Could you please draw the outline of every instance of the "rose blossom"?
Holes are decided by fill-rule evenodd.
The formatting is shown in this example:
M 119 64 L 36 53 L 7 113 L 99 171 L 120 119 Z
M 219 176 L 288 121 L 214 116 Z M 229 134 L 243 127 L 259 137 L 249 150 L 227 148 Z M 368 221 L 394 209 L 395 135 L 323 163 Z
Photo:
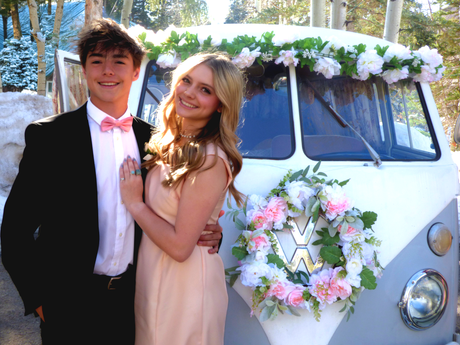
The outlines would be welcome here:
M 396 57 L 399 62 L 402 61 L 412 59 L 411 50 L 408 48 L 400 44 L 395 44 L 389 46 L 384 55 L 383 58 L 385 62 L 390 62 L 394 56 L 395 57 Z
M 347 274 L 346 278 L 345 278 L 348 283 L 352 286 L 357 287 L 355 288 L 360 288 L 361 286 L 361 277 L 358 275 L 354 276 L 349 274 Z
M 387 70 L 383 72 L 382 77 L 388 84 L 391 84 L 400 80 L 405 79 L 408 77 L 409 73 L 408 66 L 403 66 L 401 70 L 400 70 L 396 68 L 392 70 Z
M 260 56 L 261 53 L 259 52 L 260 48 L 261 47 L 257 47 L 255 50 L 251 51 L 246 47 L 244 48 L 243 48 L 241 52 L 237 57 L 233 58 L 232 62 L 238 67 L 242 69 L 245 68 L 250 67 L 254 62 L 256 58 Z
M 382 67 L 384 62 L 383 58 L 379 56 L 375 50 L 369 50 L 360 54 L 358 58 L 357 64 L 357 68 L 358 76 L 352 76 L 356 79 L 363 80 L 367 80 L 370 74 L 376 75 L 382 72 Z
M 286 221 L 287 211 L 287 204 L 283 197 L 272 197 L 269 201 L 264 211 L 264 214 L 267 220 L 274 222 L 273 228 L 279 230 L 283 229 L 283 225 Z
M 331 276 L 330 276 L 332 269 L 327 269 L 329 270 L 324 269 L 317 274 L 313 274 L 310 278 L 310 284 L 309 291 L 311 295 L 317 298 L 319 302 L 323 305 L 326 303 L 331 304 L 336 301 L 336 296 L 330 293 L 329 289 Z
M 326 201 L 320 198 L 323 210 L 326 210 L 326 215 L 327 219 L 331 221 L 340 215 L 344 215 L 344 213 L 352 208 L 352 203 L 350 199 L 346 197 L 344 189 L 338 184 L 334 184 L 331 186 L 326 186 L 320 194 L 327 199 Z
M 250 287 L 255 287 L 263 285 L 261 277 L 267 277 L 267 279 L 271 279 L 271 270 L 270 266 L 260 261 L 255 261 L 251 264 L 246 264 L 236 269 L 241 271 L 240 278 L 243 285 Z
M 295 288 L 295 286 L 291 283 L 289 282 L 277 281 L 273 284 L 271 284 L 270 289 L 266 292 L 266 297 L 274 296 L 280 300 L 284 300 Z
M 435 74 L 435 68 L 439 66 L 443 63 L 443 59 L 441 55 L 438 53 L 437 49 L 431 49 L 427 46 L 424 46 L 414 53 L 416 56 L 421 58 L 430 69 L 431 73 Z
M 308 303 L 304 300 L 303 295 L 305 288 L 300 286 L 295 286 L 295 288 L 289 293 L 285 299 L 285 303 L 296 308 L 300 308 L 305 309 L 307 308 Z
M 341 267 L 336 267 L 338 268 L 333 269 L 330 282 L 330 293 L 343 300 L 350 296 L 352 292 L 352 289 L 349 283 L 343 278 L 338 278 L 337 276 L 339 272 L 345 270 Z
M 265 253 L 267 253 L 271 246 L 268 236 L 264 233 L 256 237 L 252 237 L 253 233 L 251 233 L 248 246 L 247 248 L 249 253 L 253 253 L 257 251 L 261 251 Z
M 249 223 L 253 223 L 255 228 L 257 229 L 266 230 L 266 229 L 271 230 L 272 226 L 272 222 L 267 219 L 263 211 L 261 210 L 253 210 L 255 209 L 248 211 L 247 218 L 247 222 Z
M 275 60 L 275 64 L 279 64 L 282 62 L 286 67 L 292 64 L 295 66 L 297 66 L 299 59 L 294 56 L 298 53 L 297 52 L 293 47 L 291 50 L 285 51 L 286 50 L 281 50 L 279 54 L 279 57 Z
M 360 242 L 365 240 L 365 237 L 362 231 L 359 230 L 354 228 L 349 225 L 346 233 L 343 234 L 341 231 L 343 225 L 339 225 L 337 228 L 339 232 L 339 236 L 342 241 L 345 242 L 358 241 Z
M 297 209 L 304 210 L 303 202 L 309 199 L 314 193 L 313 189 L 308 187 L 305 182 L 301 181 L 290 182 L 288 181 L 285 186 L 285 189 L 289 197 L 289 202 L 291 202 Z M 295 215 L 289 215 L 294 217 L 300 215 L 299 214 Z
M 335 75 L 340 75 L 340 71 L 341 67 L 339 63 L 335 60 L 330 58 L 325 57 L 327 58 L 322 58 L 318 59 L 318 60 L 314 66 L 313 70 L 319 74 L 319 73 L 324 74 L 325 78 L 330 79 Z
M 352 258 L 348 260 L 347 259 L 346 269 L 347 273 L 352 276 L 356 276 L 360 274 L 362 272 L 363 266 L 361 260 L 357 258 Z
M 180 57 L 177 54 L 174 50 L 172 50 L 165 54 L 161 54 L 158 56 L 157 63 L 161 68 L 167 68 L 171 67 L 172 68 L 177 67 L 177 66 L 181 61 Z
M 250 202 L 252 203 L 253 207 L 255 210 L 262 209 L 266 207 L 268 203 L 266 199 L 258 195 L 254 194 L 252 194 L 249 198 Z

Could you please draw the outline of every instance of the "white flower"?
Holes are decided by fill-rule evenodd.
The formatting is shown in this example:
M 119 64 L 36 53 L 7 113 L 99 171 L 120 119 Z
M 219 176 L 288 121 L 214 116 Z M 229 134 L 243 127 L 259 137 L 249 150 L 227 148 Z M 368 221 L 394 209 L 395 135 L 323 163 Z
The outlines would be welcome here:
M 393 44 L 395 45 L 390 45 L 388 49 L 386 51 L 383 58 L 385 62 L 390 62 L 394 56 L 395 57 L 396 57 L 398 61 L 400 61 L 412 59 L 412 57 L 410 49 L 400 44 Z
M 361 286 L 361 277 L 358 275 L 353 276 L 349 274 L 348 273 L 345 279 L 349 284 L 357 288 L 360 288 Z
M 358 275 L 362 272 L 363 266 L 360 260 L 356 258 L 352 258 L 348 260 L 347 261 L 346 267 L 347 275 L 351 275 L 349 276 L 353 277 Z
M 344 45 L 337 37 L 333 36 L 332 36 L 328 38 L 328 43 L 322 51 L 322 53 L 327 55 L 331 54 L 335 54 L 340 48 L 344 47 Z
M 319 194 L 321 202 L 321 206 L 324 211 L 326 211 L 326 216 L 329 221 L 334 220 L 336 217 L 344 215 L 346 211 L 351 210 L 353 206 L 352 200 L 347 197 L 344 189 L 338 184 L 335 183 L 331 186 L 326 186 Z
M 287 282 L 287 276 L 284 270 L 285 269 L 279 269 L 276 265 L 272 264 L 268 264 L 271 269 L 271 275 L 270 273 L 271 278 L 269 278 L 280 282 Z
M 245 264 L 237 269 L 237 270 L 241 271 L 240 278 L 243 285 L 254 288 L 263 285 L 261 277 L 266 277 L 270 280 L 272 278 L 271 273 L 271 267 L 268 265 L 260 261 L 255 261 L 251 264 Z
M 261 47 L 257 47 L 255 50 L 251 51 L 246 47 L 244 48 L 243 48 L 240 54 L 235 57 L 232 61 L 237 67 L 242 69 L 245 68 L 249 67 L 254 63 L 255 59 L 261 55 L 259 51 Z
M 363 242 L 362 245 L 362 253 L 365 264 L 372 262 L 374 255 L 375 250 L 374 246 L 366 242 Z
M 403 79 L 407 78 L 409 74 L 408 66 L 404 66 L 401 70 L 397 69 L 398 68 L 391 70 L 387 70 L 382 73 L 382 78 L 389 84 L 391 84 Z
M 172 68 L 177 67 L 177 66 L 181 61 L 181 60 L 177 53 L 173 50 L 172 50 L 165 54 L 161 54 L 158 56 L 157 63 L 161 68 Z
M 263 62 L 269 62 L 273 60 L 273 58 L 272 54 L 268 53 L 262 53 L 262 57 L 261 57 Z
M 335 75 L 340 75 L 340 71 L 341 67 L 339 63 L 335 60 L 331 58 L 320 58 L 316 63 L 313 68 L 315 72 L 320 73 L 321 73 L 326 77 L 324 78 L 330 79 Z
M 427 46 L 424 46 L 414 53 L 414 55 L 421 58 L 428 67 L 430 72 L 434 74 L 436 73 L 435 68 L 442 64 L 443 63 L 443 59 L 441 55 L 437 52 L 437 49 L 431 49 Z
M 275 35 L 274 39 L 273 37 L 273 42 L 275 46 L 280 46 L 280 47 L 287 43 L 289 44 L 294 42 L 294 41 L 298 40 L 298 36 L 295 32 L 295 30 L 291 30 L 291 32 L 283 37 L 282 37 L 279 35 Z
M 253 209 L 256 210 L 263 209 L 267 206 L 268 202 L 266 199 L 261 196 L 254 194 L 252 194 L 249 198 L 250 201 L 253 206 Z
M 266 253 L 259 251 L 247 255 L 241 262 L 243 264 L 252 264 L 256 262 L 267 263 L 268 261 L 268 257 L 267 259 Z
M 294 48 L 291 48 L 291 50 L 285 51 L 286 50 L 281 50 L 279 54 L 279 56 L 275 61 L 276 64 L 280 64 L 282 62 L 286 67 L 292 64 L 295 66 L 297 66 L 299 59 L 294 56 L 298 53 L 297 52 Z
M 289 197 L 287 201 L 293 204 L 297 208 L 304 211 L 304 204 L 311 196 L 315 194 L 314 190 L 308 187 L 306 183 L 302 181 L 297 181 L 291 182 L 287 181 L 285 187 L 285 189 Z
M 434 68 L 434 72 L 435 73 L 431 72 L 433 69 L 426 65 L 421 66 L 421 73 L 414 76 L 413 80 L 420 82 L 425 82 L 429 83 L 440 80 L 442 78 L 442 74 L 446 68 L 444 67 L 438 69 L 438 73 L 435 72 L 436 71 Z
M 316 55 L 315 51 L 306 49 L 302 54 L 302 55 L 304 58 L 308 58 L 311 59 L 316 57 Z
M 356 79 L 363 80 L 367 80 L 370 74 L 376 75 L 382 72 L 382 67 L 384 62 L 383 58 L 379 56 L 375 50 L 369 50 L 360 54 L 358 58 L 357 65 L 358 76 L 352 76 Z

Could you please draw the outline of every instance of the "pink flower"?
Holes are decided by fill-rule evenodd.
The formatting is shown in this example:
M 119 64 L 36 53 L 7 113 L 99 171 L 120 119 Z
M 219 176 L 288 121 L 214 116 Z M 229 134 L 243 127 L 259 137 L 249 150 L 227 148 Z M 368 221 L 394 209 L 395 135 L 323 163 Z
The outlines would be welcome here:
M 271 246 L 270 240 L 269 240 L 268 236 L 264 233 L 259 236 L 252 238 L 252 232 L 251 234 L 251 238 L 249 238 L 248 249 L 248 253 L 253 253 L 257 251 L 261 251 L 265 253 L 267 253 Z
M 337 216 L 342 215 L 348 210 L 352 208 L 352 203 L 350 199 L 346 196 L 343 188 L 339 184 L 335 184 L 332 186 L 326 186 L 320 194 L 327 200 L 322 200 L 322 207 L 326 212 L 326 216 L 330 221 L 335 219 Z
M 264 211 L 264 214 L 267 220 L 275 223 L 273 228 L 280 230 L 283 228 L 283 223 L 287 222 L 286 221 L 287 213 L 287 204 L 283 197 L 272 197 L 269 201 L 267 206 Z
M 287 282 L 283 282 L 277 281 L 276 283 L 272 284 L 266 294 L 266 297 L 274 296 L 281 300 L 284 300 L 295 288 L 295 286 L 291 283 Z
M 346 233 L 342 233 L 341 228 L 342 230 L 342 225 L 339 225 L 337 228 L 340 234 L 340 236 L 339 234 L 341 240 L 346 242 L 350 242 L 354 240 L 363 241 L 365 240 L 364 234 L 361 231 L 350 226 L 348 226 Z
M 286 304 L 290 305 L 294 307 L 299 308 L 303 307 L 306 301 L 303 298 L 303 292 L 305 288 L 297 286 L 296 288 L 289 293 L 285 300 Z
M 329 289 L 331 277 L 331 272 L 334 269 L 329 268 L 328 270 L 324 269 L 318 274 L 313 274 L 310 278 L 310 284 L 309 291 L 311 295 L 317 298 L 320 303 L 324 305 L 326 303 L 331 304 L 336 301 L 337 298 L 335 294 L 331 294 Z
M 329 290 L 330 294 L 334 295 L 338 298 L 342 299 L 343 300 L 350 296 L 352 292 L 352 289 L 350 285 L 345 279 L 346 278 L 338 278 L 337 275 L 339 272 L 345 270 L 341 267 L 334 268 L 331 277 Z
M 249 222 L 253 222 L 254 226 L 258 231 L 258 229 L 267 230 L 271 230 L 272 226 L 272 222 L 267 219 L 263 211 L 261 210 L 252 210 L 248 212 L 248 214 Z

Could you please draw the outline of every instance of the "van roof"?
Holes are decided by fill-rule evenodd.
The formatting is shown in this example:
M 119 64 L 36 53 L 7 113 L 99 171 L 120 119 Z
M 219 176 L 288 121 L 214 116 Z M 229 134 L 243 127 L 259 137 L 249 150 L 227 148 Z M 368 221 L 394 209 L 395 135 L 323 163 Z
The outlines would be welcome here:
M 226 39 L 230 42 L 234 37 L 243 35 L 254 36 L 259 39 L 264 32 L 272 32 L 283 37 L 290 37 L 296 35 L 301 39 L 308 37 L 321 37 L 323 41 L 328 39 L 329 37 L 334 36 L 348 45 L 357 45 L 361 43 L 366 45 L 368 49 L 373 49 L 378 43 L 381 47 L 394 44 L 383 39 L 347 31 L 324 28 L 300 26 L 260 24 L 215 24 L 211 25 L 173 29 L 178 33 L 183 33 L 187 31 L 193 34 L 198 34 L 199 39 L 206 39 L 210 34 L 212 38 Z

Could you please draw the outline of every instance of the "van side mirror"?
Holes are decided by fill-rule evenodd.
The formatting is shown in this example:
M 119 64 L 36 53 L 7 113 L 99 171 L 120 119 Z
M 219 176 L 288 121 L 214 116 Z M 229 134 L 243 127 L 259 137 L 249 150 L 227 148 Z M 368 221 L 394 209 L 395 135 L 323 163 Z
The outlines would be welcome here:
M 457 118 L 456 123 L 454 129 L 453 136 L 453 140 L 454 138 L 455 143 L 460 144 L 460 113 L 459 116 Z

